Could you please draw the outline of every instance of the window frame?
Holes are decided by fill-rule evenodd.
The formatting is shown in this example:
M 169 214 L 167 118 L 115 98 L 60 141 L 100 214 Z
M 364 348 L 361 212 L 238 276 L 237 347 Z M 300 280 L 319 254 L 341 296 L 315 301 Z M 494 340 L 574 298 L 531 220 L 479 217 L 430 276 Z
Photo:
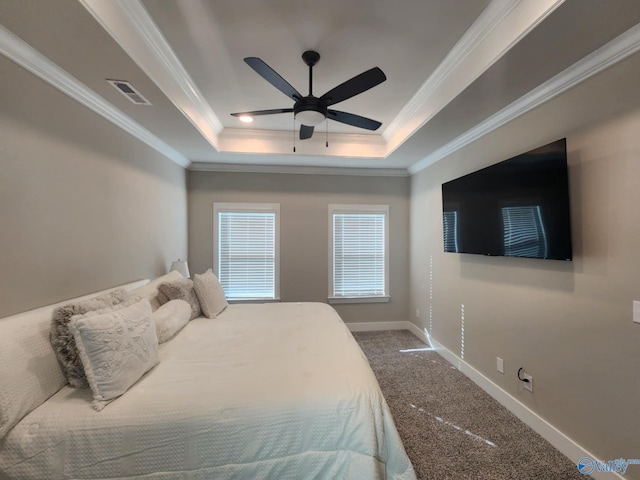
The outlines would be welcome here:
M 328 303 L 333 304 L 356 303 L 385 303 L 390 301 L 389 262 L 389 205 L 373 204 L 328 204 L 328 235 L 329 239 L 328 262 Z M 384 214 L 384 295 L 350 296 L 335 296 L 334 291 L 334 214 Z
M 227 297 L 228 303 L 255 303 L 276 302 L 280 301 L 280 203 L 254 203 L 232 202 L 213 202 L 213 270 L 215 275 L 220 278 L 219 245 L 219 220 L 218 215 L 220 212 L 227 213 L 275 213 L 274 232 L 274 297 Z

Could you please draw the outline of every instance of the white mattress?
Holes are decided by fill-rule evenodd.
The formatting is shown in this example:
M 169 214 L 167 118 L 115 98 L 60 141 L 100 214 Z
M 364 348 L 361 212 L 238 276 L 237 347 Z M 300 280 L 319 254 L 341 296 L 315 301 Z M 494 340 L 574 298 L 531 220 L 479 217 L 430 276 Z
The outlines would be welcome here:
M 91 391 L 64 388 L 29 414 L 0 441 L 0 479 L 125 478 L 182 479 L 388 479 L 409 480 L 416 477 L 402 445 L 387 406 L 368 361 L 334 309 L 321 303 L 283 303 L 255 305 L 231 305 L 216 319 L 199 318 L 190 322 L 175 338 L 160 346 L 160 363 L 125 394 L 98 413 L 90 407 Z

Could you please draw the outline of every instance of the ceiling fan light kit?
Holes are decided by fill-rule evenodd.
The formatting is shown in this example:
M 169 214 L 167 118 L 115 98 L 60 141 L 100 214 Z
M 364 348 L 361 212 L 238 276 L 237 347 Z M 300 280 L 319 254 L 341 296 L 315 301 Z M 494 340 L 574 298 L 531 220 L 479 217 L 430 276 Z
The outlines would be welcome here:
M 329 109 L 328 107 L 364 92 L 385 81 L 386 77 L 380 68 L 375 67 L 360 74 L 346 81 L 319 97 L 313 96 L 313 66 L 319 61 L 320 56 L 317 52 L 310 50 L 302 53 L 302 59 L 309 68 L 309 93 L 306 97 L 301 94 L 274 70 L 262 60 L 256 57 L 248 57 L 243 60 L 268 82 L 290 98 L 295 101 L 293 108 L 289 108 L 241 112 L 230 114 L 241 119 L 261 115 L 267 115 L 293 112 L 295 120 L 301 124 L 300 131 L 300 140 L 308 139 L 313 135 L 314 127 L 327 119 L 329 119 L 360 128 L 371 130 L 375 130 L 380 127 L 381 123 L 371 119 L 350 113 Z
M 306 110 L 301 110 L 295 113 L 295 117 L 298 122 L 303 125 L 310 126 L 315 126 L 323 122 L 326 118 L 326 114 L 316 110 L 312 109 L 308 109 Z
M 322 106 L 316 97 L 307 96 L 295 103 L 293 110 L 294 114 L 297 121 L 303 125 L 310 126 L 314 126 L 324 121 L 327 117 L 327 108 Z

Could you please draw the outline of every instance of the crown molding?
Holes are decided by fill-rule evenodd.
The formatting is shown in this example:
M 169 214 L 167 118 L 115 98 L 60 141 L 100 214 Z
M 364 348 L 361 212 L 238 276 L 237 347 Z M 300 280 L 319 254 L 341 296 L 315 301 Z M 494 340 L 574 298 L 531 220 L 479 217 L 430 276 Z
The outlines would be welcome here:
M 461 64 L 470 54 L 476 44 L 480 43 L 521 0 L 512 2 L 494 0 L 489 5 L 469 28 L 425 82 L 382 133 L 385 139 L 389 140 L 395 136 L 405 124 L 409 123 L 412 118 L 417 115 L 420 108 L 433 93 L 435 89 L 445 81 L 455 68 Z
M 78 0 L 123 49 L 215 149 L 219 151 L 218 136 L 223 129 L 222 124 L 143 5 L 140 0 Z
M 252 138 L 258 138 L 265 141 L 279 141 L 285 139 L 288 141 L 292 141 L 294 137 L 294 130 L 261 130 L 245 128 L 226 128 L 222 131 L 221 138 L 244 140 Z M 354 144 L 375 144 L 383 147 L 386 143 L 380 134 L 364 134 L 342 133 L 329 132 L 328 136 L 329 141 Z M 325 141 L 325 132 L 323 128 L 317 127 L 311 140 L 321 138 L 323 145 Z M 295 130 L 296 138 L 296 143 L 300 142 L 307 143 L 307 140 L 300 140 L 297 136 L 298 132 Z
M 297 131 L 238 129 L 225 128 L 219 136 L 221 152 L 228 153 L 269 154 L 284 155 L 292 155 L 294 144 L 298 155 L 310 155 L 338 157 L 385 159 L 386 144 L 380 135 L 370 134 L 347 134 L 329 133 L 328 137 L 319 128 L 310 140 L 299 140 Z
M 377 168 L 356 168 L 301 166 L 265 165 L 219 163 L 195 162 L 189 166 L 189 171 L 216 172 L 247 173 L 258 173 L 263 174 L 267 173 L 280 174 L 302 174 L 307 175 L 311 174 L 320 175 L 384 176 L 389 177 L 409 177 L 409 172 L 405 169 Z
M 77 79 L 51 61 L 7 29 L 0 25 L 0 52 L 8 58 L 65 94 L 93 111 L 181 166 L 187 168 L 191 162 L 183 155 L 119 110 Z
M 413 165 L 408 170 L 412 175 L 446 157 L 522 115 L 561 94 L 571 88 L 619 62 L 640 50 L 640 25 L 636 25 L 600 48 L 585 57 L 482 122 Z
M 387 142 L 387 157 L 449 103 L 566 0 L 493 0 L 457 43 L 437 68 L 383 132 L 383 136 Z

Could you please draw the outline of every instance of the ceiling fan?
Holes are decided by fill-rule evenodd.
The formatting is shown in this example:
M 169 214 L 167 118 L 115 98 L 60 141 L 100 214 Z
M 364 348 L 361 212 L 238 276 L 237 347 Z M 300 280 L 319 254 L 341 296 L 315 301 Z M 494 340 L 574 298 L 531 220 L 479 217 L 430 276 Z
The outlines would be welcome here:
M 303 61 L 309 68 L 309 94 L 305 97 L 261 59 L 256 57 L 248 57 L 243 60 L 261 76 L 276 88 L 295 101 L 293 108 L 286 108 L 234 113 L 230 114 L 237 117 L 249 117 L 293 112 L 296 119 L 301 124 L 300 131 L 300 140 L 312 138 L 314 127 L 326 119 L 329 119 L 364 129 L 375 130 L 381 126 L 380 122 L 361 116 L 328 108 L 329 107 L 364 92 L 385 81 L 386 77 L 382 70 L 376 66 L 346 81 L 319 97 L 313 96 L 313 83 L 312 70 L 321 57 L 317 52 L 309 50 L 302 54 Z

